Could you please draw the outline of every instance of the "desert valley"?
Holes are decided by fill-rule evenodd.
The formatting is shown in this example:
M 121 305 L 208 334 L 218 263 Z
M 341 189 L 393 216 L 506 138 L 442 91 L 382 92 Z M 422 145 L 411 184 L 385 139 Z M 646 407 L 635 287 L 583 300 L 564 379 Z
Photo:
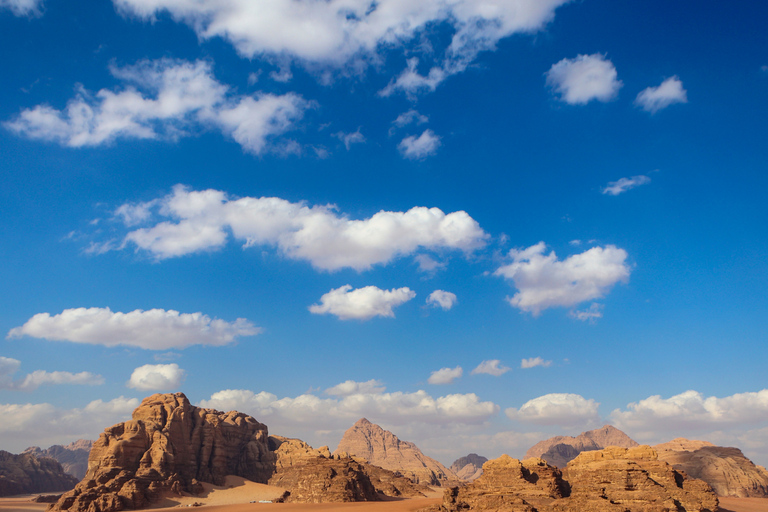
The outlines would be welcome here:
M 268 427 L 252 417 L 236 411 L 224 412 L 192 406 L 183 393 L 153 395 L 144 399 L 130 420 L 106 428 L 97 441 L 80 440 L 65 446 L 31 447 L 18 456 L 0 450 L 0 509 L 4 512 L 108 512 L 179 507 L 203 507 L 210 512 L 241 512 L 264 509 L 290 511 L 307 510 L 456 512 L 470 510 L 529 512 L 719 512 L 755 512 L 768 510 L 768 471 L 747 459 L 738 448 L 715 446 L 708 442 L 680 438 L 655 446 L 640 445 L 610 424 L 575 437 L 559 436 L 536 443 L 521 461 L 505 455 L 493 460 L 471 453 L 447 467 L 422 452 L 417 446 L 362 418 L 348 429 L 333 452 L 326 446 L 314 448 L 302 441 L 269 434 Z

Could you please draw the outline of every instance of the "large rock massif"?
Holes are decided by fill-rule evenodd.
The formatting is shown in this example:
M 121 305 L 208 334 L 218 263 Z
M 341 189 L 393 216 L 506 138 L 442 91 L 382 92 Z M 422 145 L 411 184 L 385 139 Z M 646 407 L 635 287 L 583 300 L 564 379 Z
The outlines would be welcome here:
M 64 446 L 60 445 L 54 445 L 44 450 L 39 447 L 34 446 L 26 449 L 23 453 L 32 455 L 38 458 L 44 457 L 48 457 L 58 461 L 62 466 L 65 472 L 73 476 L 79 480 L 84 477 L 88 466 L 88 459 L 93 441 L 82 439 Z
M 59 492 L 71 490 L 78 483 L 75 478 L 65 473 L 61 465 L 56 461 L 50 458 L 38 458 L 30 454 L 15 455 L 5 451 L 0 450 L 0 496 L 48 492 Z
M 628 437 L 624 432 L 610 425 L 606 425 L 601 428 L 581 433 L 579 436 L 556 436 L 538 443 L 527 451 L 524 458 L 539 457 L 551 465 L 562 468 L 584 451 L 598 450 L 613 446 L 628 448 L 638 446 L 637 442 Z
M 442 505 L 430 509 L 442 512 L 456 512 L 468 510 L 511 512 L 714 512 L 718 511 L 718 500 L 708 485 L 702 481 L 691 479 L 657 458 L 656 452 L 647 445 L 628 449 L 615 447 L 582 453 L 561 471 L 538 458 L 531 458 L 521 461 L 505 456 L 484 463 L 482 476 L 464 487 L 454 487 L 446 490 Z
M 459 458 L 450 466 L 450 470 L 454 472 L 461 481 L 473 481 L 482 475 L 482 465 L 489 460 L 485 457 L 472 453 L 464 457 Z
M 692 441 L 682 438 L 678 438 L 666 443 L 654 446 L 659 455 L 659 459 L 667 462 L 677 469 L 685 472 L 692 477 L 701 479 L 707 482 L 719 496 L 748 497 L 768 497 L 768 471 L 746 458 L 738 448 L 720 447 L 704 441 Z
M 416 445 L 410 442 L 400 440 L 396 435 L 363 418 L 346 431 L 333 455 L 343 455 L 347 454 L 365 459 L 369 463 L 401 474 L 417 484 L 440 486 L 445 486 L 452 482 L 458 481 L 458 477 L 450 470 L 437 461 L 423 454 Z

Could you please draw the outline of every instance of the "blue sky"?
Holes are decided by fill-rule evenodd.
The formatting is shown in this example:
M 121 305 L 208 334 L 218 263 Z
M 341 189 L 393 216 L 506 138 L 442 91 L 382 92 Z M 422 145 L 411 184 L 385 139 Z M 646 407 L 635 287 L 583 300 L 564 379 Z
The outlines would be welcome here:
M 0 0 L 0 59 L 5 69 L 0 86 L 0 198 L 0 332 L 0 448 L 14 451 L 95 436 L 107 425 L 126 419 L 142 397 L 157 391 L 184 391 L 195 404 L 250 413 L 277 433 L 335 447 L 344 430 L 364 415 L 446 463 L 470 452 L 519 456 L 538 440 L 612 423 L 640 442 L 657 443 L 684 436 L 742 448 L 757 463 L 768 465 L 768 379 L 764 362 L 768 328 L 768 216 L 765 127 L 768 110 L 768 46 L 764 37 L 768 6 L 759 2 L 461 1 L 364 1 L 128 0 L 73 2 L 66 0 Z

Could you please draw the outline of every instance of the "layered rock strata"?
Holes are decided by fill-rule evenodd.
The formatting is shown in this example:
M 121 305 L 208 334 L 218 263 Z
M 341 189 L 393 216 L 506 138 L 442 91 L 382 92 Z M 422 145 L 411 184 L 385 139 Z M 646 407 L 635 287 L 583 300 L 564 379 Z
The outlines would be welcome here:
M 521 461 L 505 456 L 486 462 L 483 467 L 483 475 L 464 487 L 454 487 L 446 490 L 442 504 L 427 510 L 446 512 L 456 512 L 470 510 L 508 512 L 712 512 L 718 511 L 718 500 L 709 486 L 703 481 L 689 478 L 657 458 L 656 452 L 646 445 L 630 449 L 614 447 L 602 450 L 585 452 L 569 463 L 563 471 L 551 466 L 541 459 L 531 458 Z
M 473 481 L 482 475 L 482 465 L 489 460 L 485 457 L 472 453 L 464 457 L 459 458 L 448 468 L 455 473 L 460 480 L 465 481 Z
M 369 463 L 398 473 L 408 478 L 413 482 L 419 484 L 439 486 L 445 486 L 452 482 L 457 482 L 458 478 L 454 473 L 439 462 L 423 454 L 417 446 L 410 442 L 400 440 L 397 436 L 364 418 L 362 418 L 346 431 L 333 455 L 343 455 L 347 454 L 365 459 Z
M 562 468 L 584 451 L 598 450 L 613 446 L 628 448 L 638 446 L 637 442 L 628 437 L 624 432 L 610 425 L 606 425 L 600 428 L 582 433 L 578 436 L 556 436 L 540 442 L 529 449 L 523 458 L 539 457 L 551 465 Z
M 62 466 L 65 472 L 80 480 L 84 477 L 87 470 L 89 454 L 94 441 L 82 440 L 82 439 L 64 446 L 60 445 L 54 445 L 46 449 L 34 446 L 26 449 L 23 453 L 27 453 L 39 458 L 44 457 L 48 457 L 58 461 Z
M 61 465 L 56 461 L 50 458 L 38 458 L 30 454 L 22 454 L 18 455 L 0 450 L 0 496 L 49 492 L 59 492 L 71 490 L 78 483 L 75 478 L 65 473 Z
M 666 461 L 678 470 L 686 472 L 690 477 L 701 479 L 708 483 L 719 496 L 738 497 L 768 497 L 768 473 L 764 468 L 757 466 L 751 461 L 737 448 L 716 446 L 706 441 L 692 441 L 682 438 L 678 438 L 666 443 L 654 446 L 660 459 Z

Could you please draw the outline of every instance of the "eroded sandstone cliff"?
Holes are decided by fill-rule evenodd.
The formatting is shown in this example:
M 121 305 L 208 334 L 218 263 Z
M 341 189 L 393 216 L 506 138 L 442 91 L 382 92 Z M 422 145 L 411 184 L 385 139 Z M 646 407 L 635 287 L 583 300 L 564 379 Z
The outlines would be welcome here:
M 638 446 L 637 442 L 628 437 L 624 432 L 610 425 L 606 425 L 598 429 L 584 432 L 575 437 L 569 436 L 556 436 L 540 442 L 536 444 L 527 451 L 524 458 L 537 457 L 542 459 L 551 465 L 563 468 L 583 451 L 598 450 L 613 446 L 628 448 Z
M 0 450 L 0 496 L 48 492 L 60 492 L 72 489 L 78 483 L 75 478 L 65 473 L 61 465 L 52 458 L 38 458 L 30 454 L 22 454 L 18 455 Z
M 94 441 L 80 439 L 67 445 L 54 445 L 46 449 L 34 446 L 26 449 L 23 453 L 28 453 L 38 458 L 45 457 L 53 458 L 61 464 L 65 472 L 79 480 L 84 477 L 87 469 L 90 450 Z

